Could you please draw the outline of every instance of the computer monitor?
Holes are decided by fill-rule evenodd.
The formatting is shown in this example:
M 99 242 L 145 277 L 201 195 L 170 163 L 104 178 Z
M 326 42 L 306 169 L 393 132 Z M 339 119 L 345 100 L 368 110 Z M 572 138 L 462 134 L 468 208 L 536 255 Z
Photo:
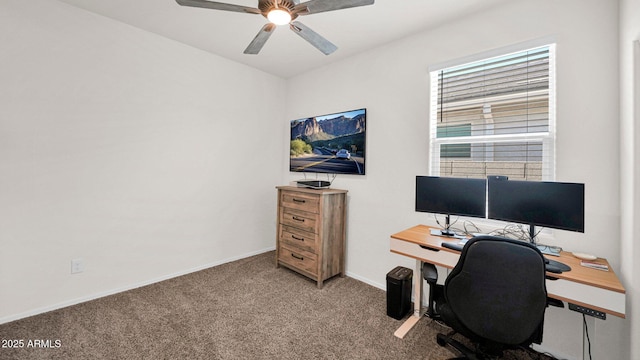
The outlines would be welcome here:
M 415 210 L 418 212 L 425 212 L 446 215 L 446 222 L 443 230 L 441 231 L 442 235 L 453 236 L 454 234 L 450 229 L 450 215 L 454 215 L 485 218 L 486 214 L 486 179 L 480 179 L 457 178 L 447 177 L 421 176 L 416 176 L 416 187 Z
M 493 219 L 530 225 L 529 240 L 534 244 L 535 232 L 534 227 L 539 226 L 577 232 L 584 232 L 584 195 L 585 187 L 582 183 L 548 182 L 513 180 L 505 180 L 488 177 L 488 218 Z

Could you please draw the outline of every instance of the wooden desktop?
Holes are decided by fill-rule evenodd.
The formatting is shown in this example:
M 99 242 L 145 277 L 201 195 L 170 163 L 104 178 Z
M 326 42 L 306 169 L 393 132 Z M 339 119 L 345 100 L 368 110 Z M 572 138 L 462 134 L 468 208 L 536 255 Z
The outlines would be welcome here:
M 580 260 L 568 252 L 562 251 L 559 256 L 544 256 L 563 263 L 571 267 L 571 271 L 560 273 L 547 273 L 548 278 L 546 282 L 547 291 L 549 297 L 581 306 L 623 318 L 625 317 L 625 290 L 612 268 L 604 258 L 598 260 L 608 265 L 609 270 L 605 271 L 588 268 L 580 265 Z M 431 235 L 431 227 L 424 225 L 417 225 L 392 235 L 390 242 L 390 252 L 410 257 L 416 260 L 414 278 L 414 314 L 393 334 L 402 339 L 421 317 L 423 313 L 421 308 L 422 300 L 422 283 L 421 270 L 423 262 L 429 263 L 449 269 L 453 268 L 459 259 L 460 253 L 442 246 L 443 241 L 459 242 L 459 239 Z

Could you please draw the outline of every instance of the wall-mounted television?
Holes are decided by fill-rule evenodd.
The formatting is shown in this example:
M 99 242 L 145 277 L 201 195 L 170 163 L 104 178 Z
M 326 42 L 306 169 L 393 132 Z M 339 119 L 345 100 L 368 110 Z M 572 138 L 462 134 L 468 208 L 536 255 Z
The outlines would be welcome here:
M 291 131 L 290 142 L 290 172 L 305 172 L 335 174 L 352 174 L 365 175 L 366 133 L 366 109 L 359 109 L 324 115 L 294 120 L 290 122 Z

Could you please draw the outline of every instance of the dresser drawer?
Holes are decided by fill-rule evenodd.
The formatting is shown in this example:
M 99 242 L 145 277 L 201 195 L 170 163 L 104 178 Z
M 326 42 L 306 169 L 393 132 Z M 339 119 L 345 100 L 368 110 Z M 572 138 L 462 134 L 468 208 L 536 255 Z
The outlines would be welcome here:
M 317 254 L 318 241 L 317 237 L 314 233 L 305 231 L 295 228 L 282 225 L 280 231 L 280 240 L 281 244 L 285 245 L 292 248 L 298 248 L 306 251 L 312 253 Z
M 297 269 L 299 269 L 314 275 L 317 276 L 317 259 L 316 255 L 302 250 L 296 249 L 292 249 L 288 247 L 283 245 L 280 249 L 278 255 L 279 259 L 278 260 Z
M 289 226 L 303 230 L 308 232 L 317 233 L 316 225 L 317 223 L 317 216 L 316 214 L 288 208 L 285 207 L 281 213 L 280 222 L 281 224 Z
M 281 202 L 284 207 L 289 208 L 301 210 L 306 212 L 315 213 L 315 214 L 319 213 L 319 205 L 320 197 L 316 195 L 308 194 L 297 192 L 282 192 L 281 198 Z

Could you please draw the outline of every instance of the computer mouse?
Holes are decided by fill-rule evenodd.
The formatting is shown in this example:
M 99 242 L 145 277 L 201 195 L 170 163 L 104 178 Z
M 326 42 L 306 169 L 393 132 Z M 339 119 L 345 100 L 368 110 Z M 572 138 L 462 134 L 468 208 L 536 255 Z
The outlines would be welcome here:
M 558 273 L 558 274 L 563 272 L 562 269 L 554 265 L 549 265 L 548 263 L 545 267 L 546 271 L 553 273 Z

